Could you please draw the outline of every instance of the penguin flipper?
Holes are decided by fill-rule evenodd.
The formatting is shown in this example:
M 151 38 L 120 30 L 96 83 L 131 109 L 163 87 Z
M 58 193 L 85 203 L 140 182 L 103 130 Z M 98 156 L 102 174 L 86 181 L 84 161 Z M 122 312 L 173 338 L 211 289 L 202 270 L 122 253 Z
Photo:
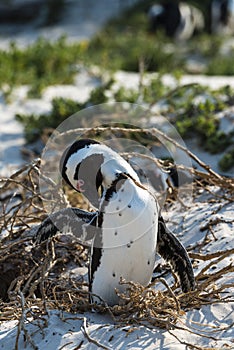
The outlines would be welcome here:
M 60 232 L 63 233 L 72 233 L 79 239 L 83 241 L 90 240 L 94 238 L 96 230 L 97 212 L 89 212 L 76 208 L 65 208 L 54 213 L 47 217 L 34 231 L 34 235 L 33 239 L 34 243 L 38 244 L 44 241 Z
M 187 292 L 195 289 L 195 280 L 192 265 L 187 252 L 185 248 L 179 240 L 175 236 L 172 232 L 168 230 L 162 217 L 160 217 L 158 223 L 159 227 L 158 228 L 158 234 L 157 251 L 165 261 L 169 263 L 173 270 L 179 278 L 180 283 L 182 291 L 186 293 Z

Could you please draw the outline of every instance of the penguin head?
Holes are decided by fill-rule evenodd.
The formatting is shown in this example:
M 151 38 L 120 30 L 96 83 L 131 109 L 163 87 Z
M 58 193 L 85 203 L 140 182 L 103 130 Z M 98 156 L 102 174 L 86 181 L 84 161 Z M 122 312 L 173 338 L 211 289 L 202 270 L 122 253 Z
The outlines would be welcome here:
M 118 176 L 122 173 L 128 174 L 137 181 L 139 181 L 138 176 L 128 162 L 122 158 L 119 154 L 103 144 L 102 144 L 95 140 L 89 139 L 80 139 L 67 148 L 63 154 L 60 161 L 60 171 L 65 181 L 77 191 L 81 193 L 96 207 L 98 207 L 100 198 L 99 191 L 101 188 L 102 192 L 112 186 L 112 184 L 120 177 Z
M 100 168 L 104 160 L 103 155 L 92 152 L 92 145 L 100 145 L 100 143 L 94 140 L 88 139 L 82 139 L 77 141 L 76 141 L 65 150 L 60 160 L 60 171 L 63 178 L 67 183 L 77 191 L 85 195 L 86 198 L 96 207 L 98 207 L 99 199 L 98 191 L 102 184 L 103 179 Z

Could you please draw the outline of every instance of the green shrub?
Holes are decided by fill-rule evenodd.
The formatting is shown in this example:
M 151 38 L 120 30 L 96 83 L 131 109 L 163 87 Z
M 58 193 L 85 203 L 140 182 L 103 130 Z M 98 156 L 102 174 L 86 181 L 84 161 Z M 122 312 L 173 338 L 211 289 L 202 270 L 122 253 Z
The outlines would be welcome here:
M 208 137 L 205 142 L 204 145 L 205 150 L 206 150 L 212 154 L 214 154 L 222 152 L 232 143 L 231 137 L 229 134 L 225 134 L 223 131 L 217 130 L 213 133 L 213 134 Z
M 92 58 L 92 63 L 101 65 L 111 70 L 122 70 L 139 72 L 139 62 L 143 60 L 144 62 L 146 71 L 167 71 L 179 68 L 182 64 L 181 58 L 173 53 L 173 51 L 168 51 L 165 44 L 169 40 L 162 35 L 157 38 L 139 30 L 137 33 L 129 31 L 129 30 L 124 33 L 114 31 L 111 33 L 107 30 L 99 33 L 90 43 L 87 50 L 87 55 Z
M 86 104 L 89 104 L 96 105 L 104 103 L 108 101 L 108 99 L 105 93 L 106 91 L 110 89 L 114 82 L 113 78 L 112 80 L 111 78 L 109 81 L 96 88 L 91 91 L 90 97 Z
M 222 171 L 227 171 L 231 169 L 233 166 L 234 168 L 234 148 L 233 148 L 223 156 L 219 162 L 219 166 Z
M 234 59 L 234 50 L 233 50 L 227 55 L 228 56 L 219 54 L 219 53 L 215 55 L 209 60 L 206 71 L 206 74 L 211 75 L 225 75 L 230 76 L 234 75 L 234 63 L 233 65 Z
M 202 87 L 197 85 L 190 85 L 177 88 L 176 90 L 168 94 L 167 102 L 169 105 L 170 112 L 173 116 L 172 120 L 181 136 L 184 138 L 196 137 L 203 149 L 214 154 L 224 151 L 228 146 L 232 144 L 232 135 L 219 130 L 219 120 L 215 114 L 224 109 L 227 105 L 233 101 L 233 93 L 229 88 L 225 87 L 216 91 L 212 91 L 206 87 Z M 203 101 L 201 102 L 196 102 L 197 97 Z M 226 101 L 224 103 L 223 96 L 225 92 Z
M 83 105 L 76 102 L 70 99 L 59 98 L 55 98 L 52 102 L 52 108 L 51 112 L 47 114 L 37 115 L 33 114 L 29 115 L 24 115 L 18 114 L 15 118 L 23 124 L 25 133 L 25 137 L 28 142 L 32 142 L 39 138 L 42 134 L 44 129 L 51 128 L 53 129 L 57 127 L 67 118 L 82 109 Z
M 103 103 L 107 101 L 107 99 L 105 95 L 105 91 L 109 89 L 113 83 L 113 80 L 111 80 L 102 86 L 98 87 L 92 91 L 90 97 L 87 101 L 83 103 L 79 103 L 71 99 L 61 98 L 56 98 L 52 100 L 52 108 L 50 112 L 46 114 L 37 115 L 33 114 L 26 115 L 18 114 L 16 115 L 16 119 L 22 123 L 24 127 L 25 137 L 28 142 L 32 142 L 39 138 L 42 134 L 44 129 L 50 128 L 54 129 L 58 127 L 64 120 L 88 106 Z
M 52 43 L 45 39 L 39 39 L 33 44 L 24 49 L 20 49 L 12 42 L 8 51 L 0 50 L 0 77 L 1 75 L 0 87 L 6 84 L 12 87 L 23 84 L 27 84 L 31 85 L 31 94 L 38 95 L 45 86 L 56 84 L 72 83 L 74 75 L 78 70 L 76 65 L 82 58 L 82 56 L 86 48 L 82 43 L 72 44 L 67 44 L 65 37 L 61 37 L 58 41 Z
M 123 87 L 120 87 L 114 94 L 114 98 L 116 102 L 123 102 L 136 103 L 139 97 L 139 91 L 131 89 L 127 89 Z
M 167 107 L 165 114 L 174 125 L 183 138 L 196 137 L 203 149 L 213 154 L 222 152 L 229 146 L 233 144 L 233 134 L 224 132 L 219 130 L 219 120 L 216 116 L 216 112 L 220 111 L 233 101 L 233 93 L 231 89 L 224 88 L 218 91 L 212 91 L 208 88 L 196 85 L 197 84 L 179 87 L 175 90 L 171 90 L 163 84 L 161 77 L 159 76 L 146 85 L 141 86 L 140 92 L 138 87 L 134 90 L 121 87 L 112 94 L 116 102 L 127 102 L 134 103 L 138 101 L 139 97 L 145 102 L 149 103 L 154 103 L 161 100 Z M 104 103 L 108 101 L 107 92 L 111 90 L 114 82 L 112 78 L 92 91 L 88 100 L 81 104 L 69 99 L 57 98 L 52 101 L 52 109 L 50 113 L 38 116 L 34 115 L 18 115 L 17 118 L 24 125 L 26 138 L 28 142 L 32 142 L 40 136 L 45 128 L 55 128 L 68 117 L 89 106 Z M 227 93 L 225 103 L 223 97 L 225 91 Z M 143 116 L 140 112 L 139 119 Z M 135 112 L 133 117 L 136 118 Z
M 161 75 L 160 75 L 157 77 L 152 79 L 149 85 L 143 87 L 143 100 L 148 103 L 154 103 L 165 96 L 169 91 L 170 90 L 169 87 L 165 86 L 162 81 Z

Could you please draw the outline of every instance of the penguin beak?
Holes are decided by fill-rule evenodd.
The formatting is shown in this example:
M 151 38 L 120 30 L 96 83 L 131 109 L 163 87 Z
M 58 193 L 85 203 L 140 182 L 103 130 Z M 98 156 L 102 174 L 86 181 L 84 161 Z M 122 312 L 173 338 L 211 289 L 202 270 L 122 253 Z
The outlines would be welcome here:
M 95 191 L 93 191 L 89 193 L 89 191 L 85 191 L 84 195 L 95 208 L 99 208 L 99 204 L 100 200 L 99 193 Z

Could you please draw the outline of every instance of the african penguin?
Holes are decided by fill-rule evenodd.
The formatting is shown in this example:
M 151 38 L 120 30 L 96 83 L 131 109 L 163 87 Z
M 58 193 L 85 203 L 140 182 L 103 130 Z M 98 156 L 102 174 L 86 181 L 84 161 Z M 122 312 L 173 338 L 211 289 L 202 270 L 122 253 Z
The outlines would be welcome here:
M 128 281 L 138 282 L 146 286 L 151 280 L 154 268 L 157 239 L 159 210 L 158 204 L 154 197 L 139 181 L 138 177 L 127 161 L 126 161 L 110 148 L 92 140 L 82 140 L 74 143 L 65 154 L 61 161 L 62 174 L 75 189 L 85 192 L 87 182 L 93 181 L 97 187 L 102 185 L 102 195 L 100 200 L 97 224 L 98 229 L 92 245 L 90 272 L 90 291 L 99 296 L 111 306 L 119 302 L 115 289 L 122 291 L 126 288 L 118 283 L 122 278 Z M 99 302 L 95 296 L 94 301 Z
M 166 35 L 170 37 L 176 38 L 182 40 L 187 40 L 193 36 L 196 31 L 200 31 L 204 29 L 204 20 L 202 12 L 197 8 L 195 6 L 189 5 L 184 2 L 180 2 L 176 0 L 168 0 L 152 5 L 148 12 L 148 18 L 151 32 L 155 32 L 160 28 L 164 30 Z
M 210 3 L 210 31 L 215 34 L 233 34 L 234 30 L 234 0 L 212 0 Z
M 98 296 L 110 305 L 118 304 L 118 297 L 115 290 L 123 291 L 125 287 L 119 284 L 121 277 L 128 281 L 138 282 L 146 286 L 151 280 L 154 268 L 156 251 L 171 265 L 174 271 L 178 274 L 182 289 L 185 292 L 194 289 L 195 285 L 192 266 L 184 247 L 172 233 L 166 229 L 165 223 L 160 215 L 160 210 L 156 198 L 141 184 L 137 175 L 128 162 L 110 148 L 96 141 L 88 139 L 83 139 L 75 142 L 64 151 L 60 163 L 60 169 L 62 176 L 70 186 L 82 193 L 99 209 L 93 213 L 88 213 L 76 208 L 67 208 L 53 214 L 40 225 L 36 233 L 36 241 L 39 242 L 59 232 L 66 232 L 69 228 L 77 237 L 93 239 L 91 251 L 89 276 L 90 292 Z M 100 299 L 94 296 L 92 301 L 99 303 Z M 72 210 L 72 215 L 67 211 Z

